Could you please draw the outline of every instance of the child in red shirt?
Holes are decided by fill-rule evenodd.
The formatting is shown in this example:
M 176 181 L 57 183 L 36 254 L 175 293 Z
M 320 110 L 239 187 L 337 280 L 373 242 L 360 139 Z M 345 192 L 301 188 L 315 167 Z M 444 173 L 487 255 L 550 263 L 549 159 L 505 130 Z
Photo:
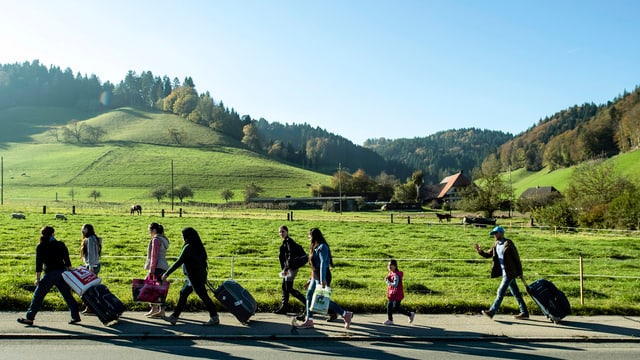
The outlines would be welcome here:
M 395 259 L 391 259 L 388 263 L 388 268 L 389 272 L 385 278 L 385 282 L 387 283 L 387 296 L 388 300 L 387 305 L 387 311 L 388 319 L 382 324 L 387 325 L 393 325 L 393 312 L 399 312 L 407 316 L 408 316 L 408 321 L 411 325 L 415 317 L 415 312 L 410 312 L 402 307 L 401 306 L 401 302 L 404 297 L 404 293 L 402 280 L 403 276 L 403 272 L 398 269 L 397 261 Z

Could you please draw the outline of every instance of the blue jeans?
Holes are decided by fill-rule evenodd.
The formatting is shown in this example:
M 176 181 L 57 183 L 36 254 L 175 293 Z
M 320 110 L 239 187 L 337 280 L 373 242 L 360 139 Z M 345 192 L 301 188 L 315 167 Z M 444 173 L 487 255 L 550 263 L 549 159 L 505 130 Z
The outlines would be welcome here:
M 56 270 L 54 271 L 45 272 L 34 292 L 30 306 L 26 314 L 26 318 L 30 320 L 34 320 L 37 313 L 42 306 L 45 297 L 54 285 L 57 288 L 65 301 L 69 310 L 72 319 L 80 319 L 78 304 L 73 296 L 70 288 L 62 277 L 63 270 Z
M 307 291 L 306 298 L 306 305 L 307 319 L 313 320 L 313 313 L 310 309 L 314 291 L 316 287 L 317 281 L 311 280 Z M 329 310 L 333 311 L 343 316 L 346 311 L 333 301 L 330 301 Z
M 516 300 L 520 309 L 520 313 L 528 315 L 528 311 L 525 303 L 517 285 L 517 278 L 508 278 L 507 276 L 503 276 L 500 285 L 497 290 L 497 294 L 496 298 L 491 306 L 489 310 L 492 314 L 495 314 L 499 308 L 504 297 L 506 293 L 507 289 L 509 289 Z

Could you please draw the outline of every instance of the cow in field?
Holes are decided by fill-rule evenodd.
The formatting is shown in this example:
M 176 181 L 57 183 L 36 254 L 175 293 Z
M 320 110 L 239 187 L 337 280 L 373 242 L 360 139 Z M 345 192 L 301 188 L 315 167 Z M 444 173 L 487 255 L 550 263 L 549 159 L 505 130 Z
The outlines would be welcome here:
M 436 213 L 437 218 L 438 218 L 440 223 L 444 222 L 441 220 L 446 219 L 448 223 L 449 222 L 450 222 L 451 217 L 452 218 L 451 214 L 443 213 Z
M 133 205 L 132 205 L 130 209 L 130 214 L 133 215 L 134 213 L 138 213 L 136 214 L 141 215 L 142 211 L 142 209 L 141 205 L 137 204 Z
M 26 219 L 26 217 L 23 213 L 12 213 L 12 219 L 24 219 L 22 220 Z

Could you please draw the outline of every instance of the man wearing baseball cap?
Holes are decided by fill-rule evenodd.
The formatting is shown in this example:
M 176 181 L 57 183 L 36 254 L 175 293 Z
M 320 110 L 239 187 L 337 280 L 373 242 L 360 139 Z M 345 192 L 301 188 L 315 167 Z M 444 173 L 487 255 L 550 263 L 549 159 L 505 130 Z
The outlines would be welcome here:
M 522 276 L 522 267 L 519 255 L 514 243 L 510 240 L 504 237 L 504 228 L 500 226 L 496 226 L 489 234 L 495 238 L 495 242 L 491 249 L 486 252 L 475 242 L 474 247 L 478 254 L 486 258 L 492 258 L 493 262 L 491 277 L 493 278 L 502 276 L 502 280 L 497 290 L 497 295 L 491 307 L 487 310 L 481 312 L 488 317 L 493 318 L 499 308 L 502 301 L 508 288 L 516 300 L 520 309 L 520 313 L 514 316 L 515 319 L 528 319 L 529 315 L 526 304 L 521 294 L 517 285 L 517 278 Z

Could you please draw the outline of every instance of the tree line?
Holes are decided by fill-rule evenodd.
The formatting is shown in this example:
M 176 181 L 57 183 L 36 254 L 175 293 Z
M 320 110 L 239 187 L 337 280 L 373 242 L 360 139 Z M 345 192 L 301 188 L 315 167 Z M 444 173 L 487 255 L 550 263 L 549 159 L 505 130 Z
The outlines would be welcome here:
M 83 110 L 99 112 L 128 106 L 175 114 L 195 123 L 212 129 L 242 143 L 248 148 L 274 158 L 320 172 L 332 173 L 340 163 L 353 171 L 361 167 L 370 173 L 379 173 L 390 168 L 400 176 L 411 172 L 402 164 L 389 164 L 382 156 L 370 150 L 354 144 L 345 138 L 318 128 L 314 128 L 305 123 L 301 125 L 282 125 L 276 122 L 270 124 L 264 117 L 256 120 L 249 115 L 240 116 L 235 109 L 226 107 L 222 101 L 216 101 L 209 92 L 198 93 L 193 79 L 188 76 L 182 81 L 174 77 L 154 75 L 151 71 L 143 71 L 139 74 L 130 70 L 118 84 L 102 83 L 96 75 L 75 74 L 68 68 L 63 71 L 58 67 L 52 66 L 48 68 L 36 61 L 0 65 L 0 109 L 15 106 L 48 106 L 75 107 Z M 78 143 L 97 143 L 103 134 L 99 130 L 70 119 L 69 124 L 52 135 L 59 140 Z M 174 131 L 171 135 L 179 143 L 180 134 Z
M 602 105 L 587 103 L 564 110 L 544 119 L 521 135 L 503 144 L 496 153 L 501 163 L 503 170 L 523 168 L 532 171 L 538 171 L 547 166 L 551 170 L 577 165 L 590 159 L 601 157 L 610 157 L 620 153 L 636 149 L 640 146 L 640 88 L 636 87 L 632 93 L 625 92 L 614 100 Z

